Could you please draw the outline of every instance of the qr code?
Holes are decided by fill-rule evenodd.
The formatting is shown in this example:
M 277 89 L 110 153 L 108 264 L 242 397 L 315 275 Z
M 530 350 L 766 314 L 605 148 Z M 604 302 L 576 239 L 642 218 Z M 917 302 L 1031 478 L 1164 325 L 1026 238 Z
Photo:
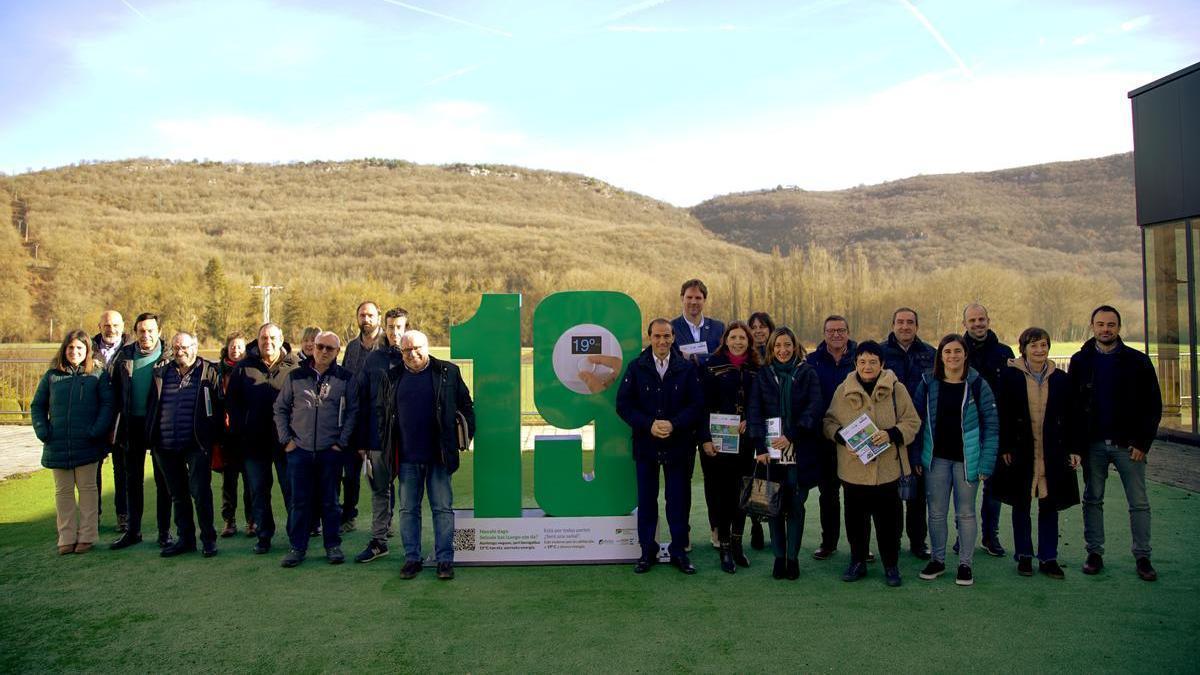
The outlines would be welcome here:
M 455 528 L 453 542 L 453 551 L 472 551 L 476 550 L 477 532 L 476 528 L 467 528 L 459 529 Z

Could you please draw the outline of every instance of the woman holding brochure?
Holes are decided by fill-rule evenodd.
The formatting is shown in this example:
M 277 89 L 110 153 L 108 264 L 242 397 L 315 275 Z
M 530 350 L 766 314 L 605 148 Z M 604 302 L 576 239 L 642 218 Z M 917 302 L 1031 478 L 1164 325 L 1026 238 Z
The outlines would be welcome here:
M 980 482 L 990 476 L 995 466 L 998 443 L 998 418 L 992 390 L 977 372 L 967 366 L 967 345 L 962 335 L 950 334 L 942 339 L 937 350 L 932 374 L 925 374 L 913 398 L 923 422 L 919 439 L 921 471 L 925 474 L 932 558 L 919 575 L 922 579 L 933 580 L 945 572 L 947 524 L 950 496 L 954 494 L 956 521 L 960 545 L 956 584 L 967 587 L 973 584 L 972 564 L 977 532 L 975 498 Z
M 802 348 L 790 328 L 782 327 L 772 333 L 766 345 L 769 360 L 754 380 L 747 412 L 749 434 L 753 440 L 758 462 L 766 464 L 771 475 L 780 482 L 780 513 L 770 523 L 775 560 L 772 574 L 775 579 L 799 579 L 798 557 L 805 515 L 804 505 L 810 490 L 820 479 L 819 438 L 822 410 L 822 396 L 817 372 L 803 360 Z
M 865 577 L 872 519 L 888 587 L 901 586 L 898 562 L 900 542 L 900 509 L 898 488 L 900 477 L 911 472 L 906 446 L 914 440 L 920 427 L 920 420 L 907 391 L 892 371 L 884 369 L 882 349 L 876 341 L 865 341 L 856 346 L 855 369 L 837 388 L 824 419 L 825 436 L 837 443 L 838 474 L 844 488 L 846 533 L 851 549 L 851 561 L 843 577 L 843 581 L 852 582 Z
M 707 362 L 702 373 L 705 404 L 709 417 L 706 424 L 700 424 L 701 462 L 703 466 L 705 497 L 711 520 L 715 523 L 719 544 L 721 569 L 727 573 L 735 573 L 736 566 L 749 567 L 749 561 L 744 554 L 742 540 L 746 518 L 738 504 L 743 476 L 748 475 L 753 462 L 752 447 L 746 436 L 746 407 L 752 384 L 762 363 L 753 347 L 750 328 L 742 321 L 733 321 L 725 329 L 717 349 Z

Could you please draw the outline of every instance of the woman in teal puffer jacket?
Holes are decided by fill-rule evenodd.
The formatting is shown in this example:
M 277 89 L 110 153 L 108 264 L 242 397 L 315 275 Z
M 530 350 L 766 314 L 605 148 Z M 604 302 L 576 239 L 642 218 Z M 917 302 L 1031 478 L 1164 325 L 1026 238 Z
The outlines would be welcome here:
M 104 456 L 114 413 L 113 394 L 103 367 L 93 362 L 91 341 L 85 331 L 75 330 L 67 334 L 51 363 L 51 367 L 41 378 L 31 404 L 32 423 L 37 438 L 43 442 L 42 465 L 52 471 L 54 477 L 59 554 L 84 553 L 91 549 L 98 537 L 98 511 L 97 464 Z

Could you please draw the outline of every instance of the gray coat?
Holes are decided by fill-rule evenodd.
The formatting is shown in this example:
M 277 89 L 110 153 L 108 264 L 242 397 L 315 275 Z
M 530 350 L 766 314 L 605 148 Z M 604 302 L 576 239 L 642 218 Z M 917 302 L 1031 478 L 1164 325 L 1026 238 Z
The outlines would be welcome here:
M 359 406 L 358 390 L 354 385 L 354 375 L 344 367 L 333 363 L 323 375 L 307 364 L 289 373 L 275 402 L 273 409 L 275 426 L 281 446 L 293 440 L 299 449 L 316 452 L 329 449 L 336 445 L 341 450 L 350 450 Z

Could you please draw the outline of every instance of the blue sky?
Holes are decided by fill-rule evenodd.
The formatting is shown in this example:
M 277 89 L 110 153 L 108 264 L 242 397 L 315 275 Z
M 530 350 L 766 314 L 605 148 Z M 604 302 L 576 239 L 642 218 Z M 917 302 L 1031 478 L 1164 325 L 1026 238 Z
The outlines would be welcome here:
M 583 173 L 679 205 L 691 205 L 714 195 L 786 184 L 811 189 L 835 189 L 928 173 L 983 170 L 1104 155 L 1132 149 L 1128 91 L 1200 60 L 1200 2 L 965 2 L 961 0 L 771 1 L 590 0 L 583 2 L 489 2 L 465 0 L 212 1 L 98 0 L 30 3 L 0 0 L 0 172 L 17 173 L 84 161 L 147 157 L 278 162 L 375 156 L 429 163 L 492 162 Z

